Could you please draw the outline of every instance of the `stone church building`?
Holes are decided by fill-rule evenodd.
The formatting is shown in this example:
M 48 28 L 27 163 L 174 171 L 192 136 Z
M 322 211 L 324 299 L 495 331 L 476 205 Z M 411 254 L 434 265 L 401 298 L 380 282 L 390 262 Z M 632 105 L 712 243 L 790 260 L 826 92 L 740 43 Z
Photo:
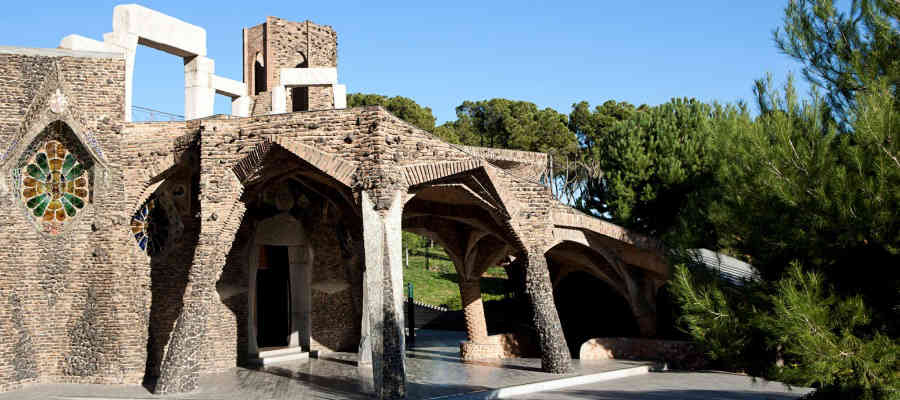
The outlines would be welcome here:
M 405 122 L 380 107 L 346 108 L 346 87 L 337 82 L 337 34 L 331 27 L 270 17 L 261 24 L 243 30 L 243 80 L 216 76 L 214 62 L 206 52 L 206 32 L 201 28 L 141 6 L 123 5 L 114 8 L 113 29 L 100 40 L 70 34 L 54 49 L 0 47 L 0 349 L 0 392 L 37 382 L 136 383 L 152 379 L 159 394 L 194 390 L 199 374 L 335 351 L 358 352 L 360 371 L 370 371 L 380 398 L 405 396 L 402 230 L 429 236 L 446 248 L 458 272 L 469 341 L 460 344 L 464 359 L 515 357 L 512 335 L 488 336 L 478 280 L 488 267 L 504 263 L 524 275 L 524 292 L 534 317 L 535 339 L 545 371 L 560 373 L 570 370 L 570 355 L 554 303 L 553 286 L 561 277 L 578 270 L 602 279 L 626 300 L 643 336 L 655 334 L 655 293 L 670 273 L 658 242 L 576 211 L 554 199 L 547 185 L 548 158 L 546 154 L 453 145 Z M 133 76 L 138 44 L 168 52 L 185 67 L 185 122 L 131 122 Z M 212 115 L 216 93 L 232 99 L 232 115 Z

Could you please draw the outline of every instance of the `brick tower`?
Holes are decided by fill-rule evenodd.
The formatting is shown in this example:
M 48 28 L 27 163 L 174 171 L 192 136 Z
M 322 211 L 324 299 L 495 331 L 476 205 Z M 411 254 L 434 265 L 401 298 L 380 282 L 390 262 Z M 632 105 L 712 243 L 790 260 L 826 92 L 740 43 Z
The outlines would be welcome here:
M 275 88 L 282 85 L 281 68 L 337 68 L 337 33 L 329 26 L 316 24 L 309 21 L 295 22 L 269 16 L 265 22 L 256 26 L 243 29 L 243 79 L 247 86 L 249 94 L 254 98 L 252 115 L 259 115 L 272 111 L 272 94 Z M 286 111 L 301 111 L 331 109 L 335 106 L 333 91 L 330 86 L 310 85 L 299 87 L 290 87 L 286 92 Z

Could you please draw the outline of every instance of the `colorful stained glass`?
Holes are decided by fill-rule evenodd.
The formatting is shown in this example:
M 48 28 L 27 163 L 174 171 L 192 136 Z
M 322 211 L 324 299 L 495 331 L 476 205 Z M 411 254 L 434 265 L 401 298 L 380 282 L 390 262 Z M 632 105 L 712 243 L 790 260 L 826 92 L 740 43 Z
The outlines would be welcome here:
M 156 198 L 151 198 L 136 212 L 132 218 L 130 226 L 132 234 L 141 250 L 152 256 L 158 254 L 162 249 L 168 237 L 169 225 L 168 217 L 165 212 L 163 207 L 160 207 Z
M 31 158 L 23 170 L 22 179 L 22 192 L 24 203 L 34 216 L 48 227 L 47 231 L 52 234 L 59 233 L 59 227 L 85 207 L 89 194 L 89 187 L 84 166 L 77 159 L 62 143 L 54 140 L 49 140 L 40 147 Z

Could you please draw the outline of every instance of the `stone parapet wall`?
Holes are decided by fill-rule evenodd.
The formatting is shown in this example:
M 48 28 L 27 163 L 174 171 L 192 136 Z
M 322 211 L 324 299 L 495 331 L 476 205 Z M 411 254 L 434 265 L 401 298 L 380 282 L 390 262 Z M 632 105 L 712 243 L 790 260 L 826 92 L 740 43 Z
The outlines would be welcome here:
M 708 360 L 694 342 L 684 341 L 617 337 L 615 338 L 598 338 L 592 339 L 582 344 L 579 355 L 581 360 L 594 360 L 617 359 L 666 362 L 670 368 L 683 369 L 700 369 L 708 366 Z

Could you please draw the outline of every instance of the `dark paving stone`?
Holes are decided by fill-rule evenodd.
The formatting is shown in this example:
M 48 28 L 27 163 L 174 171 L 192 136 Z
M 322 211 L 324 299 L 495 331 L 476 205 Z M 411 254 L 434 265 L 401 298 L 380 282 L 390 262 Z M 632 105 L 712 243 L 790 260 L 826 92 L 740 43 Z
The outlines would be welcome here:
M 360 371 L 356 364 L 356 353 L 329 353 L 315 359 L 286 363 L 259 369 L 235 368 L 227 372 L 200 376 L 200 390 L 187 394 L 162 396 L 152 395 L 146 388 L 136 385 L 98 385 L 46 384 L 32 385 L 18 391 L 0 394 L 0 400 L 73 399 L 184 399 L 188 400 L 323 399 L 363 399 L 370 398 L 366 393 L 371 383 L 360 379 Z M 417 338 L 417 347 L 407 352 L 408 395 L 410 399 L 424 399 L 460 393 L 467 393 L 579 375 L 632 367 L 643 363 L 615 360 L 574 363 L 576 372 L 572 374 L 558 375 L 540 372 L 540 359 L 515 359 L 486 362 L 462 362 L 458 357 L 458 342 L 466 338 L 462 332 L 423 331 Z

